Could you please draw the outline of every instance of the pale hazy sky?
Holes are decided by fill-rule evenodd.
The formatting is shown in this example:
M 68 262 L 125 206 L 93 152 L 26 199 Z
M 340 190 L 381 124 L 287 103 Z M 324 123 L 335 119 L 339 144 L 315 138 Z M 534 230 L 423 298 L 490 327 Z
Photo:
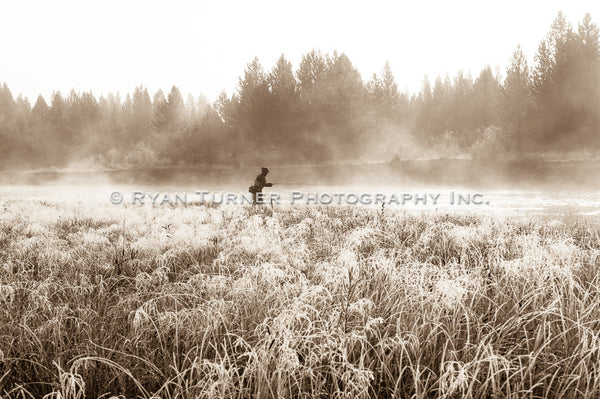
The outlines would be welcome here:
M 530 60 L 559 10 L 563 11 L 574 26 L 589 11 L 597 24 L 600 20 L 600 0 L 540 1 L 418 1 L 328 1 L 302 0 L 293 2 L 244 0 L 232 1 L 85 1 L 79 0 L 43 1 L 1 0 L 0 5 L 0 82 L 7 82 L 15 97 L 21 92 L 33 102 L 40 92 L 48 101 L 53 89 L 67 94 L 73 87 L 76 91 L 91 90 L 97 95 L 120 91 L 122 98 L 140 84 L 146 85 L 152 94 L 160 87 L 166 92 L 176 84 L 184 94 L 203 94 L 212 102 L 224 88 L 231 95 L 246 64 L 256 55 L 268 71 L 282 52 L 297 67 L 303 54 L 314 48 L 327 52 L 346 52 L 365 80 L 382 69 L 387 58 L 390 62 L 400 88 L 412 92 L 419 90 L 425 73 L 433 80 L 437 75 L 454 74 L 460 69 L 477 74 L 486 63 L 503 72 L 510 56 L 519 42 Z

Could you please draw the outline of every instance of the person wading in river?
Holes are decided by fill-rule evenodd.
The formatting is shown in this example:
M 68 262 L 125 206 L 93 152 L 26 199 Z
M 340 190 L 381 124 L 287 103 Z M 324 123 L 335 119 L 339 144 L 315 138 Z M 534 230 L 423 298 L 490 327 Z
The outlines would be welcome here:
M 261 193 L 264 187 L 272 187 L 274 183 L 268 183 L 266 180 L 266 176 L 269 171 L 267 167 L 262 167 L 261 173 L 256 178 L 252 186 L 249 187 L 249 192 L 252 193 L 253 199 L 253 204 L 262 204 L 262 195 L 258 194 Z

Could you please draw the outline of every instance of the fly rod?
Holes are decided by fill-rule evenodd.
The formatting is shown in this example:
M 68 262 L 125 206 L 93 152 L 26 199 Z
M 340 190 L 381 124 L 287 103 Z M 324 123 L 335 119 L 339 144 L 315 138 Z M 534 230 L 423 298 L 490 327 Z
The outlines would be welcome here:
M 272 182 L 273 185 L 277 185 L 298 186 L 330 186 L 345 187 L 348 185 L 334 184 L 330 184 L 326 183 L 322 184 L 316 183 L 298 183 L 278 182 Z

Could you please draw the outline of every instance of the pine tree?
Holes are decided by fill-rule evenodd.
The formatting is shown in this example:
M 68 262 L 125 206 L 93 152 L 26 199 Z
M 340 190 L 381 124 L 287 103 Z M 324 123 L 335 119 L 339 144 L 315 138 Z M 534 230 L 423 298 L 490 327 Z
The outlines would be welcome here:
M 312 51 L 304 55 L 301 61 L 297 74 L 299 94 L 309 102 L 314 88 L 324 79 L 327 68 L 326 59 L 320 51 L 312 50 Z
M 274 67 L 267 77 L 270 91 L 269 102 L 270 113 L 267 130 L 271 135 L 267 139 L 273 146 L 274 156 L 279 157 L 283 157 L 288 153 L 293 153 L 293 148 L 299 144 L 298 139 L 298 102 L 297 83 L 292 69 L 292 65 L 282 54 Z
M 153 112 L 153 108 L 151 99 L 146 88 L 139 86 L 135 88 L 132 98 L 132 103 L 131 118 L 128 127 L 128 133 L 131 138 L 131 142 L 135 142 L 142 141 L 150 136 L 152 130 Z
M 5 129 L 8 129 L 10 124 L 13 122 L 15 116 L 16 110 L 16 104 L 14 100 L 11 92 L 6 83 L 3 83 L 0 87 L 0 126 L 4 125 Z
M 184 122 L 185 110 L 185 106 L 182 95 L 177 87 L 173 86 L 167 97 L 168 123 L 169 128 L 175 132 L 179 129 L 180 125 Z
M 152 102 L 153 104 L 153 127 L 158 131 L 162 131 L 168 126 L 169 120 L 169 113 L 168 104 L 163 92 L 159 89 L 155 94 Z
M 49 110 L 49 108 L 45 100 L 42 95 L 38 95 L 36 102 L 33 107 L 32 111 L 35 121 L 39 123 L 47 121 Z
M 473 96 L 474 105 L 473 116 L 476 128 L 483 128 L 497 124 L 496 112 L 498 105 L 500 90 L 500 86 L 498 81 L 492 72 L 491 68 L 488 64 L 481 72 L 474 84 L 473 89 Z
M 510 136 L 516 150 L 520 151 L 531 148 L 532 143 L 527 142 L 529 131 L 527 128 L 527 120 L 531 115 L 532 99 L 531 95 L 532 83 L 532 79 L 528 64 L 520 46 L 518 46 L 512 56 L 506 71 L 506 76 L 502 90 L 502 124 L 506 133 Z

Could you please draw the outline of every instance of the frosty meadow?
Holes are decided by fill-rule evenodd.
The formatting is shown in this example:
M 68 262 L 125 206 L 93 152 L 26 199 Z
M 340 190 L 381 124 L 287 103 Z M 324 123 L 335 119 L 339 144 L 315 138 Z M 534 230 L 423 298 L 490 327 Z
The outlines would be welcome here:
M 600 2 L 592 0 L 405 2 L 387 0 L 347 1 L 129 1 L 28 0 L 0 2 L 0 112 L 0 399 L 198 399 L 457 398 L 600 399 L 600 47 Z
M 523 218 L 427 212 L 417 214 L 365 207 L 290 205 L 274 214 L 269 207 L 201 205 L 157 207 L 64 201 L 3 199 L 0 217 L 1 258 L 0 283 L 0 392 L 7 397 L 49 397 L 76 398 L 120 395 L 145 398 L 284 397 L 594 397 L 600 389 L 600 373 L 596 366 L 600 346 L 599 307 L 600 226 L 581 221 L 568 224 Z

